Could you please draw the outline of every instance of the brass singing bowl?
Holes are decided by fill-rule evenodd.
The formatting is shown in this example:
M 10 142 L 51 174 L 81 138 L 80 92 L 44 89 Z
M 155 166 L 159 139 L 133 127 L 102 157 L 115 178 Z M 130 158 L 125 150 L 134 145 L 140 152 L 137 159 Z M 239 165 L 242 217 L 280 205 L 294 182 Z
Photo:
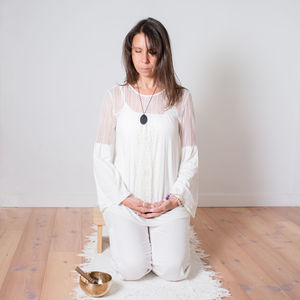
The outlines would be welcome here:
M 97 280 L 101 279 L 99 284 L 94 284 L 90 283 L 87 279 L 80 275 L 80 286 L 85 293 L 90 296 L 95 297 L 99 297 L 104 295 L 109 291 L 112 284 L 112 277 L 110 274 L 102 272 L 94 271 L 90 272 L 85 272 L 88 274 L 93 278 Z

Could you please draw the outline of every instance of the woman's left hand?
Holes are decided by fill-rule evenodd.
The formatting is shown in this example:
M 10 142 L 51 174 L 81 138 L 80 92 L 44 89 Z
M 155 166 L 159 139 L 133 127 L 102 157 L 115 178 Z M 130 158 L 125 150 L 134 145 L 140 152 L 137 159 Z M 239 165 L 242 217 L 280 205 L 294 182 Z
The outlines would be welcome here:
M 178 206 L 177 198 L 175 196 L 171 195 L 170 194 L 170 198 L 167 200 L 162 200 L 158 202 L 153 203 L 153 208 L 150 209 L 150 212 L 146 213 L 143 213 L 137 212 L 138 215 L 143 217 L 146 218 L 151 218 L 159 216 L 166 212 L 171 210 Z

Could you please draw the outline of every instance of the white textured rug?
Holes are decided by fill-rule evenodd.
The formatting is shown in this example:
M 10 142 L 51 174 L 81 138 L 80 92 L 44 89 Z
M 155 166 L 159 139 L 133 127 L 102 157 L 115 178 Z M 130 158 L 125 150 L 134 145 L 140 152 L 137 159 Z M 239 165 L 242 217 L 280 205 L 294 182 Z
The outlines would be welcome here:
M 74 299 L 82 299 L 87 300 L 104 298 L 111 300 L 180 300 L 220 300 L 224 297 L 231 297 L 230 292 L 226 289 L 222 288 L 220 281 L 211 277 L 222 278 L 221 276 L 212 271 L 210 266 L 200 259 L 210 256 L 204 253 L 204 251 L 199 248 L 200 242 L 197 237 L 192 226 L 190 226 L 190 237 L 192 268 L 187 279 L 175 282 L 167 281 L 160 278 L 152 272 L 149 273 L 141 279 L 136 281 L 122 281 L 115 272 L 111 265 L 110 256 L 109 239 L 106 226 L 103 227 L 103 252 L 97 255 L 96 243 L 97 245 L 97 226 L 93 225 L 94 232 L 87 237 L 88 241 L 84 246 L 83 251 L 77 256 L 84 256 L 87 262 L 79 265 L 84 271 L 99 271 L 106 272 L 112 275 L 113 281 L 111 289 L 107 294 L 100 298 L 94 298 L 86 295 L 81 289 L 79 285 L 79 275 L 76 271 L 72 270 L 72 279 L 78 283 L 77 287 L 73 289 L 70 296 Z

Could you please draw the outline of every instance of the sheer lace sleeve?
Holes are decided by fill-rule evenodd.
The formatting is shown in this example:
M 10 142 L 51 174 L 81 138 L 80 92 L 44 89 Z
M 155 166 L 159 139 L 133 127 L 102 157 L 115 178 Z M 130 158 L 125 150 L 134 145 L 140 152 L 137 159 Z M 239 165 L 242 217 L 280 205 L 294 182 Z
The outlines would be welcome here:
M 198 200 L 198 149 L 196 141 L 195 122 L 194 108 L 191 94 L 188 90 L 181 105 L 178 106 L 179 122 L 179 132 L 181 140 L 181 160 L 177 179 L 171 188 L 170 193 L 180 198 L 188 212 L 190 213 L 192 217 L 195 217 Z
M 115 136 L 116 118 L 114 112 L 114 100 L 110 91 L 108 90 L 105 95 L 101 106 L 100 113 L 99 130 L 96 142 L 94 143 L 93 162 L 94 177 L 96 184 L 98 203 L 101 211 L 114 204 L 118 204 L 131 194 L 128 190 L 121 177 L 120 174 L 114 165 L 115 147 Z

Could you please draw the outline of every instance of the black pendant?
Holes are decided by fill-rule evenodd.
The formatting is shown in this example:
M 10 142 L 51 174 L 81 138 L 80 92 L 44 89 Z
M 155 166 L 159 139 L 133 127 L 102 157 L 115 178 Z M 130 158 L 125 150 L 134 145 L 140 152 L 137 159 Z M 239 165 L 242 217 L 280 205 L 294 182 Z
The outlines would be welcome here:
M 147 122 L 147 117 L 144 113 L 140 118 L 140 123 L 142 124 L 146 124 Z

